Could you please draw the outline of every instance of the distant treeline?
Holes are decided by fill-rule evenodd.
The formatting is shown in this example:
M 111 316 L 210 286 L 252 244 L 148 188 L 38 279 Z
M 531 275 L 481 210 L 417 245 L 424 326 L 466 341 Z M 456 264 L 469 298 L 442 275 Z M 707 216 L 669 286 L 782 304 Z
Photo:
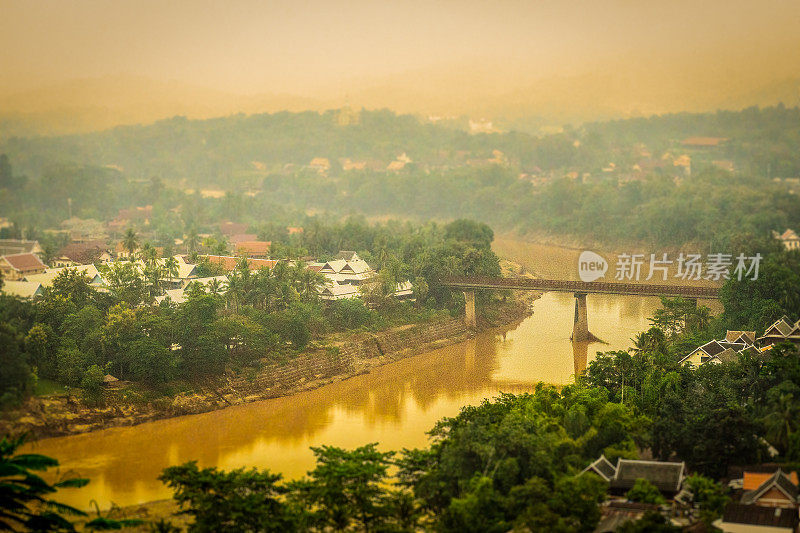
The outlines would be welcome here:
M 800 177 L 800 109 L 779 107 L 707 114 L 681 114 L 592 124 L 539 138 L 518 132 L 471 135 L 454 127 L 424 123 L 414 117 L 385 111 L 361 111 L 355 124 L 341 125 L 342 111 L 241 115 L 209 120 L 170 119 L 146 126 L 126 126 L 92 134 L 7 140 L 0 148 L 9 158 L 0 169 L 0 210 L 21 226 L 39 229 L 57 224 L 69 215 L 68 197 L 72 199 L 72 215 L 107 220 L 120 208 L 152 203 L 162 235 L 186 231 L 175 219 L 178 207 L 184 220 L 196 227 L 226 218 L 255 225 L 277 219 L 301 225 L 308 210 L 333 214 L 393 215 L 421 219 L 476 218 L 500 229 L 553 234 L 606 243 L 634 242 L 653 245 L 724 244 L 736 233 L 764 234 L 800 225 L 800 203 L 787 182 L 775 182 L 770 177 Z M 692 136 L 721 137 L 729 140 L 714 148 L 692 148 L 679 141 Z M 185 194 L 182 188 L 222 188 L 227 196 L 217 199 Z M 692 159 L 691 174 L 660 158 L 666 152 L 675 157 L 688 153 Z M 413 161 L 398 173 L 378 169 L 404 152 Z M 307 166 L 315 157 L 327 158 L 331 167 L 323 174 Z M 369 164 L 364 170 L 344 170 L 339 161 L 344 158 Z M 733 173 L 713 167 L 715 160 L 734 164 Z M 542 178 L 533 185 L 530 176 Z

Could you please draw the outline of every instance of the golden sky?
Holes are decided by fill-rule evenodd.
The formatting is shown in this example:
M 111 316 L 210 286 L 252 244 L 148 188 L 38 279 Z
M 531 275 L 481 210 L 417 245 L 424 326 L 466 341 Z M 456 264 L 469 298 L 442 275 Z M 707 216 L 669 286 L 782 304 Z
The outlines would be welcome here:
M 489 72 L 495 69 L 523 81 L 637 63 L 656 69 L 676 67 L 738 69 L 758 75 L 796 76 L 800 53 L 800 0 L 663 0 L 558 0 L 461 0 L 348 0 L 237 0 L 217 1 L 139 0 L 0 0 L 0 87 L 19 88 L 68 79 L 117 75 L 131 75 L 186 83 L 237 93 L 284 92 L 312 95 L 399 73 L 478 69 Z

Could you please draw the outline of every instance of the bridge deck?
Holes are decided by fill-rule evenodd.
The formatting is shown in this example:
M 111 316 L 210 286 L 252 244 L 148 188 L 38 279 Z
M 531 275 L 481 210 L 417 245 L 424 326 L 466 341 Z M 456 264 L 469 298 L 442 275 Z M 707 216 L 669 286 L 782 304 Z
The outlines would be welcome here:
M 613 282 L 591 282 L 522 278 L 509 278 L 466 276 L 445 277 L 441 281 L 443 286 L 465 289 L 505 289 L 591 293 L 649 296 L 681 297 L 688 298 L 719 299 L 719 287 L 658 284 L 621 283 Z

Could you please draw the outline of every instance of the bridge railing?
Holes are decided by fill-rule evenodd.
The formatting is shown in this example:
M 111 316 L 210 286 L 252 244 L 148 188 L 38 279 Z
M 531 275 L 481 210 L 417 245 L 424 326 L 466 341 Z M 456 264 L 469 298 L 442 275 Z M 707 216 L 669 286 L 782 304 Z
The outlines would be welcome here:
M 456 288 L 477 289 L 514 289 L 552 291 L 621 294 L 667 296 L 678 296 L 692 298 L 703 298 L 714 299 L 719 298 L 719 287 L 680 285 L 613 282 L 590 282 L 527 278 L 509 278 L 478 276 L 452 276 L 443 278 L 439 281 L 445 286 Z

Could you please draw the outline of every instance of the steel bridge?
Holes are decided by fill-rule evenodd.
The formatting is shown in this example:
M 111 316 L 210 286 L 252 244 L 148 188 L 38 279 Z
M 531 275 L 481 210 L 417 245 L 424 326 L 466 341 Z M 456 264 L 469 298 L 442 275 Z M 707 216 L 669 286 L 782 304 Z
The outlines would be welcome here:
M 545 279 L 466 276 L 443 277 L 440 281 L 443 286 L 464 290 L 466 309 L 465 317 L 468 327 L 476 327 L 475 290 L 483 289 L 506 290 L 527 290 L 547 292 L 553 291 L 573 293 L 576 299 L 572 339 L 576 341 L 585 341 L 593 338 L 588 330 L 586 294 L 607 294 L 649 296 L 680 297 L 693 300 L 702 299 L 719 299 L 719 287 L 663 284 L 612 282 L 591 282 Z

